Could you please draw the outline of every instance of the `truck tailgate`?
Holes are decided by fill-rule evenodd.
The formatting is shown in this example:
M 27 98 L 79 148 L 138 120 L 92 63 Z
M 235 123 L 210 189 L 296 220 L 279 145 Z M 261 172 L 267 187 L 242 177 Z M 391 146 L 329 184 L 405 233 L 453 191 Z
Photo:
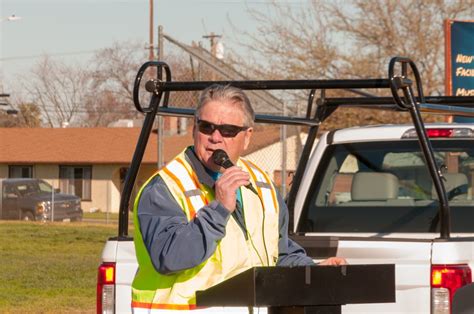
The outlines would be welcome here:
M 430 300 L 430 281 L 432 240 L 394 239 L 350 237 L 338 237 L 318 236 L 306 234 L 303 241 L 299 241 L 316 261 L 334 255 L 346 258 L 349 264 L 395 264 L 396 284 L 396 303 L 348 305 L 342 307 L 342 313 L 430 313 L 430 302 L 420 302 L 420 300 Z M 324 256 L 319 255 L 318 252 L 323 252 Z

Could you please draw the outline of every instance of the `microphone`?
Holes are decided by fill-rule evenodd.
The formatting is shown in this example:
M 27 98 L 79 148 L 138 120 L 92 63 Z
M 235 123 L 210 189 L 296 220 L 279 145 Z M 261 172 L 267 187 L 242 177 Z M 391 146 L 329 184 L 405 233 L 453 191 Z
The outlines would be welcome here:
M 226 169 L 231 167 L 235 165 L 233 163 L 230 159 L 228 155 L 225 151 L 221 149 L 218 149 L 213 152 L 212 157 L 213 162 L 217 165 L 222 167 Z M 248 184 L 244 186 L 258 196 L 258 193 L 251 183 Z

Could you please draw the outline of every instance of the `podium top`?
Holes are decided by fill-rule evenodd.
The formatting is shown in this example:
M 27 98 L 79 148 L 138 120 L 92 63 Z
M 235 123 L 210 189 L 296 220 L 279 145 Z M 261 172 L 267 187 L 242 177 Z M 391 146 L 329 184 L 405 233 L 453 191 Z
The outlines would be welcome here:
M 311 266 L 285 267 L 255 267 L 248 270 L 204 291 L 196 291 L 197 306 L 303 306 L 336 305 L 356 303 L 380 303 L 395 302 L 395 266 L 391 264 L 380 264 L 376 265 Z

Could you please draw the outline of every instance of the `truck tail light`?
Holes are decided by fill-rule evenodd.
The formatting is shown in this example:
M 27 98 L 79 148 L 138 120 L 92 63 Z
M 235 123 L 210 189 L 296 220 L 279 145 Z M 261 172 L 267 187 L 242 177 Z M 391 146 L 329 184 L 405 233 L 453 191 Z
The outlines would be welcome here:
M 100 265 L 98 269 L 97 290 L 97 301 L 96 306 L 97 314 L 114 313 L 115 295 L 115 263 L 107 263 L 105 262 Z
M 431 313 L 436 314 L 451 314 L 452 302 L 455 291 L 463 286 L 472 282 L 471 268 L 466 264 L 456 264 L 454 265 L 432 265 L 431 272 Z

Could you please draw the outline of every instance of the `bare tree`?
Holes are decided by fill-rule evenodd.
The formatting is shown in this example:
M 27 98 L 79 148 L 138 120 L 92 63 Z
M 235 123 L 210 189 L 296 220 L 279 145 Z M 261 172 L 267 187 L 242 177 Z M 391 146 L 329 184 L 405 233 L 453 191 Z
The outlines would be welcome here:
M 244 40 L 239 39 L 239 44 L 248 47 L 246 57 L 242 58 L 235 54 L 230 55 L 238 60 L 238 64 L 245 64 L 250 65 L 246 72 L 252 76 L 271 79 L 292 78 L 327 78 L 337 74 L 337 63 L 339 51 L 329 30 L 326 26 L 329 22 L 324 14 L 319 10 L 317 5 L 307 8 L 295 7 L 289 4 L 274 1 L 261 10 L 248 9 L 258 26 L 256 33 L 238 31 L 235 27 L 236 31 L 244 35 Z
M 30 76 L 24 79 L 25 84 L 25 88 L 32 97 L 32 102 L 38 105 L 41 109 L 42 117 L 48 127 L 58 127 L 65 123 L 74 125 L 75 124 L 80 125 L 83 117 L 84 105 L 90 84 L 90 75 L 88 71 L 82 67 L 75 65 L 67 65 L 59 61 L 53 61 L 50 57 L 46 56 L 36 63 Z
M 22 103 L 18 105 L 19 111 L 18 117 L 20 122 L 20 126 L 23 127 L 27 127 L 31 128 L 40 127 L 41 125 L 41 110 L 36 104 L 26 103 Z
M 136 75 L 139 68 L 147 59 L 146 52 L 140 44 L 129 42 L 114 43 L 111 48 L 106 48 L 97 53 L 94 59 L 94 69 L 92 76 L 93 81 L 92 88 L 87 101 L 86 108 L 89 126 L 106 126 L 111 122 L 121 118 L 139 118 L 142 116 L 136 110 L 133 104 L 133 86 Z M 186 55 L 173 50 L 173 53 L 166 53 L 164 61 L 168 63 L 172 69 L 173 80 L 192 80 L 191 70 Z M 170 102 L 174 105 L 179 106 L 190 106 L 192 99 L 186 95 L 182 95 L 183 93 L 171 94 Z M 149 97 L 146 93 L 142 93 L 141 101 L 143 105 L 148 105 Z M 152 71 L 144 74 L 144 80 L 155 76 L 157 74 Z
M 138 68 L 146 60 L 146 52 L 138 43 L 126 42 L 121 43 L 117 42 L 110 47 L 100 50 L 95 56 L 93 62 L 94 66 L 94 70 L 92 74 L 94 81 L 94 88 L 101 90 L 106 90 L 114 94 L 124 100 L 132 102 L 133 84 Z
M 41 126 L 41 111 L 39 107 L 34 104 L 24 103 L 20 103 L 17 107 L 18 109 L 16 114 L 12 114 L 2 110 L 0 112 L 0 127 L 28 127 L 32 128 Z
M 329 15 L 333 17 L 329 23 L 332 30 L 346 37 L 353 48 L 347 53 L 341 54 L 344 66 L 340 67 L 341 74 L 360 76 L 367 75 L 360 67 L 361 64 L 372 68 L 368 68 L 369 74 L 386 75 L 388 58 L 395 56 L 406 56 L 415 61 L 421 73 L 425 90 L 428 95 L 441 95 L 444 90 L 444 43 L 443 20 L 464 17 L 469 13 L 473 5 L 472 0 L 411 0 L 395 1 L 389 0 L 373 1 L 353 0 L 346 6 L 341 6 L 342 2 L 328 3 L 325 7 Z
M 106 126 L 110 123 L 119 119 L 127 119 L 140 118 L 141 116 L 135 109 L 133 103 L 133 85 L 137 71 L 143 62 L 147 60 L 147 54 L 143 46 L 138 43 L 130 42 L 116 42 L 110 47 L 100 50 L 95 56 L 93 60 L 94 70 L 91 77 L 93 82 L 86 105 L 88 120 L 87 125 L 92 126 Z
M 0 127 L 4 128 L 19 127 L 20 127 L 19 120 L 18 116 L 16 115 L 10 114 L 3 110 L 0 110 Z
M 131 106 L 131 101 L 125 101 L 109 90 L 101 90 L 90 94 L 85 105 L 85 109 L 87 116 L 83 125 L 90 127 L 104 127 L 115 121 L 120 119 L 133 118 L 136 113 Z
M 245 59 L 236 58 L 238 64 L 244 64 L 247 71 L 258 77 L 265 77 L 271 79 L 298 78 L 329 79 L 386 77 L 388 60 L 394 56 L 407 56 L 415 61 L 420 70 L 426 95 L 438 95 L 442 93 L 444 85 L 444 49 L 443 20 L 466 17 L 472 8 L 472 0 L 397 0 L 358 0 L 336 1 L 313 0 L 307 4 L 297 5 L 275 1 L 262 10 L 248 9 L 259 24 L 257 33 L 245 33 L 244 45 L 248 47 L 248 53 L 253 57 Z M 339 127 L 363 123 L 379 123 L 407 120 L 407 115 L 368 112 L 345 109 L 330 118 L 328 127 Z M 266 61 L 266 67 L 255 67 L 262 60 Z M 342 95 L 339 93 L 329 92 L 329 95 Z M 375 94 L 381 91 L 370 91 Z

